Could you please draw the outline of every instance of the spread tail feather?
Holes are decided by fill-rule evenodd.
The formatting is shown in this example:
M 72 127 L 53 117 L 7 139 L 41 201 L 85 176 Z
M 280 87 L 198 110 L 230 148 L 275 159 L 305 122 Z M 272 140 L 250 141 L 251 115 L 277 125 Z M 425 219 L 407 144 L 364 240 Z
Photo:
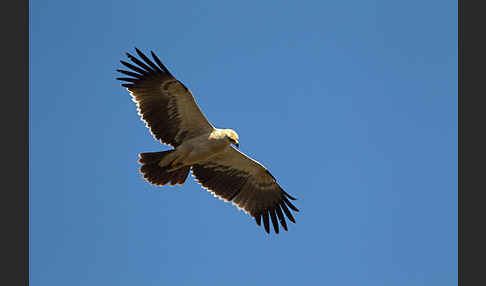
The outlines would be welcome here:
M 167 155 L 175 150 L 168 150 L 170 151 L 157 152 L 141 153 L 139 154 L 140 158 L 138 162 L 143 165 L 141 166 L 140 171 L 145 179 L 149 182 L 156 185 L 165 185 L 168 183 L 171 185 L 179 184 L 180 185 L 184 183 L 188 175 L 190 168 L 190 166 L 180 168 L 171 172 L 169 172 L 167 167 L 163 167 L 159 166 L 159 162 Z

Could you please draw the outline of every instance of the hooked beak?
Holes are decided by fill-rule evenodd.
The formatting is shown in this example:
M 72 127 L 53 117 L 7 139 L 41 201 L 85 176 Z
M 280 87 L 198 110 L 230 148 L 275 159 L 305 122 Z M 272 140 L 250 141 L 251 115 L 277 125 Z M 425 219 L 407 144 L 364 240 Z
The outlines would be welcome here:
M 237 144 L 233 144 L 239 149 L 239 143 L 235 143 Z

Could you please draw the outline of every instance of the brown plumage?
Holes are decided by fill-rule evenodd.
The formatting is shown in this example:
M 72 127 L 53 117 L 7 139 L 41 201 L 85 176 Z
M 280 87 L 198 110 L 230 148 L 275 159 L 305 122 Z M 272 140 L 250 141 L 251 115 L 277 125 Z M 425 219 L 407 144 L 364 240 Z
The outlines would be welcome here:
M 173 150 L 140 154 L 139 163 L 143 165 L 140 170 L 146 180 L 154 185 L 180 185 L 184 183 L 190 170 L 198 182 L 215 196 L 227 202 L 231 202 L 240 209 L 252 216 L 259 226 L 262 220 L 266 233 L 270 233 L 270 221 L 275 232 L 279 234 L 279 224 L 287 231 L 286 217 L 295 224 L 295 220 L 290 210 L 297 212 L 299 211 L 290 201 L 295 199 L 282 189 L 272 174 L 261 164 L 235 149 L 230 145 L 239 146 L 239 138 L 236 132 L 230 129 L 219 129 L 212 126 L 197 105 L 191 92 L 169 72 L 156 55 L 151 51 L 153 62 L 139 50 L 135 49 L 141 60 L 128 53 L 128 57 L 133 63 L 122 61 L 120 62 L 130 70 L 116 70 L 128 77 L 117 78 L 127 88 L 137 105 L 139 113 L 155 139 L 172 146 Z

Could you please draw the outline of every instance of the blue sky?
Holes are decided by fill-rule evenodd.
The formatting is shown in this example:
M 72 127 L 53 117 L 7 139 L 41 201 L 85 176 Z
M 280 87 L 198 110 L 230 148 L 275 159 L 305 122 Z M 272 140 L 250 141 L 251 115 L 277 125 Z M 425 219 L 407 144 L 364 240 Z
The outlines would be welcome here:
M 30 285 L 424 285 L 457 285 L 457 1 L 448 1 L 204 1 L 30 1 Z M 301 211 L 287 233 L 267 235 L 248 215 L 213 197 L 189 177 L 182 187 L 152 187 L 139 175 L 138 153 L 169 149 L 154 140 L 137 115 L 135 104 L 115 79 L 120 60 L 136 46 L 146 52 L 153 50 L 177 78 L 190 88 L 203 111 L 215 127 L 236 129 L 240 137 L 240 150 L 264 164 L 287 192 L 298 198 L 296 205 Z

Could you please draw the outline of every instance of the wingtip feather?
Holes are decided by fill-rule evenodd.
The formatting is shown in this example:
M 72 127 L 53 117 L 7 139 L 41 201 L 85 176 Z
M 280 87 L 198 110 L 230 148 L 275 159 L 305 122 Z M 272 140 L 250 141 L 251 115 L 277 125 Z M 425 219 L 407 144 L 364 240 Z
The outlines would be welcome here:
M 264 226 L 265 230 L 269 235 L 270 231 L 269 224 L 269 219 L 268 212 L 264 212 L 264 214 L 262 214 L 263 218 Z
M 270 208 L 269 211 L 270 215 L 274 230 L 276 234 L 279 234 L 279 226 L 275 210 L 274 208 Z
M 296 212 L 300 212 L 299 211 L 286 197 L 283 197 L 284 202 L 293 210 Z
M 294 197 L 289 194 L 282 189 L 282 191 L 285 195 L 286 197 L 292 200 L 296 200 L 298 199 Z
M 280 203 L 281 208 L 282 208 L 289 220 L 295 224 L 296 222 L 292 214 L 289 210 L 284 202 Z

